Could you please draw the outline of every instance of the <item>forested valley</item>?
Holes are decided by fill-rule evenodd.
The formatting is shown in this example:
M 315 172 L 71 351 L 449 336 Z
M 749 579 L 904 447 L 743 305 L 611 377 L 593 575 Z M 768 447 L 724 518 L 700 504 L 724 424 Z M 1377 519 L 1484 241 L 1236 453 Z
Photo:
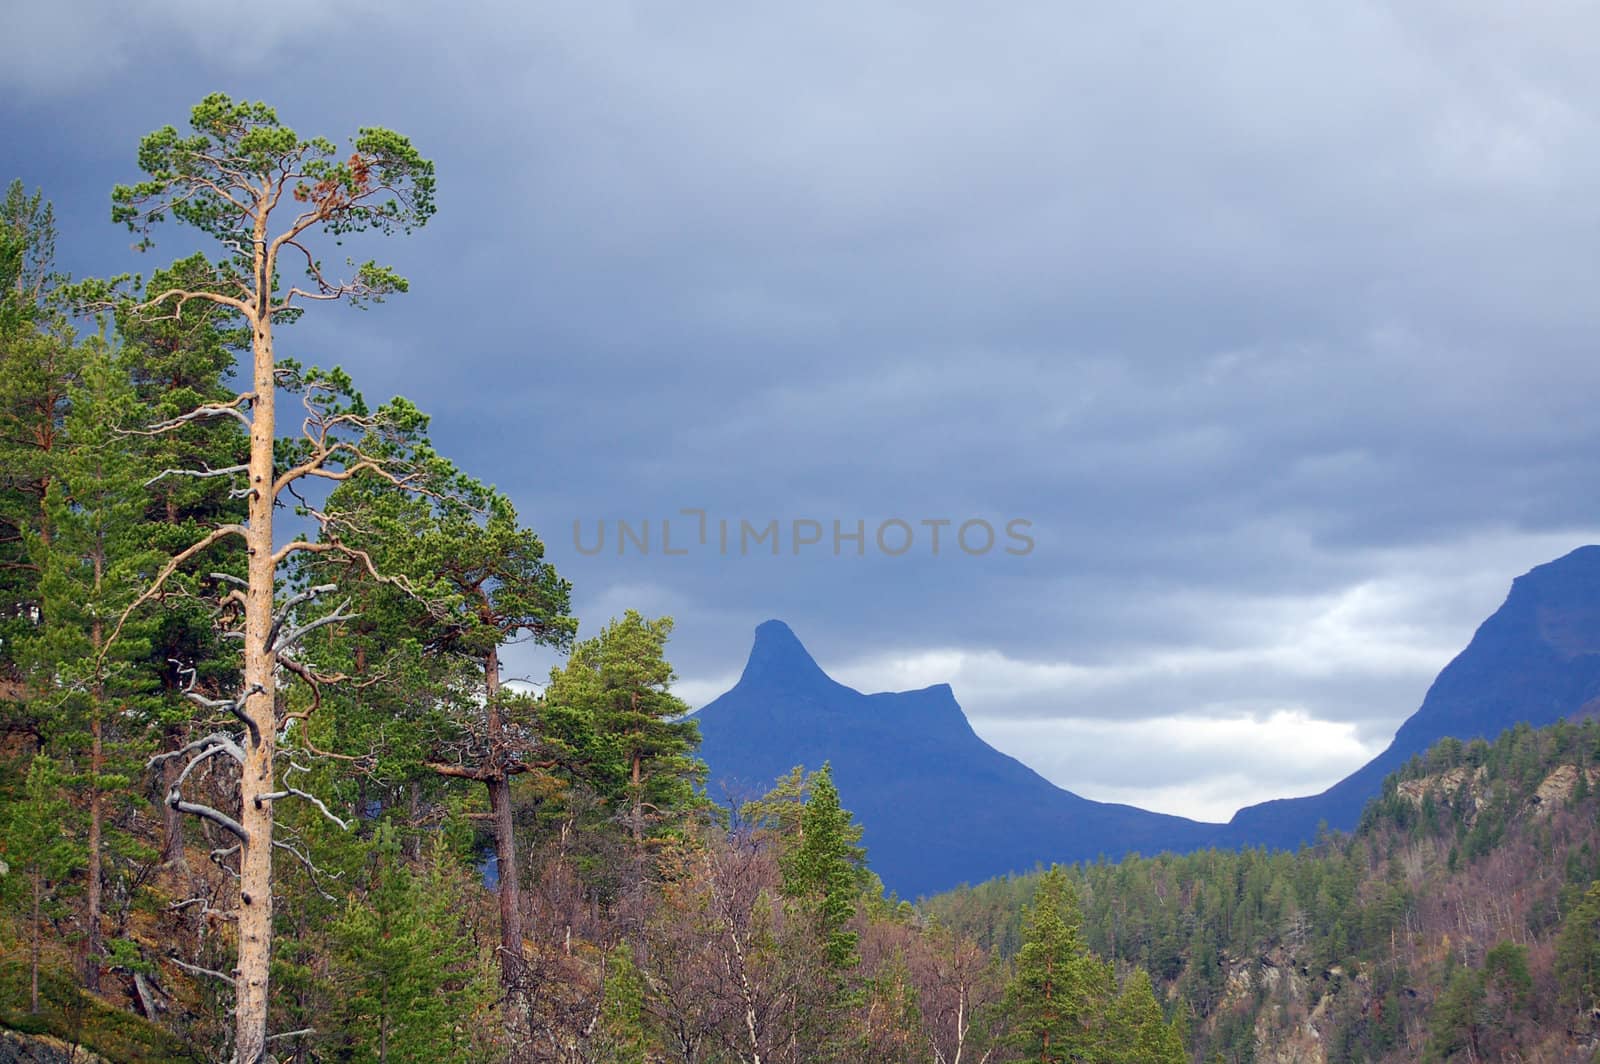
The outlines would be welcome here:
M 1055 872 L 1081 900 L 1083 939 L 1097 954 L 1151 973 L 1160 999 L 1187 1020 L 1193 1058 L 1209 1061 L 1589 1061 L 1596 1051 L 1600 1016 L 1600 721 L 1588 719 L 1535 730 L 1521 725 L 1491 742 L 1445 740 L 1389 778 L 1353 835 L 1331 834 L 1299 853 L 1217 850 L 1075 866 Z M 920 907 L 925 917 L 1005 956 L 1025 940 L 1020 916 L 1043 881 L 1038 874 L 1000 879 L 931 898 Z
M 0 211 L 0 1061 L 541 1061 L 592 1064 L 1102 1062 L 1590 1059 L 1600 994 L 1600 724 L 1588 721 L 1440 745 L 1389 780 L 1354 835 L 1329 834 L 1300 853 L 1211 851 L 1037 870 L 914 902 L 886 893 L 827 765 L 799 766 L 766 794 L 727 795 L 696 758 L 697 728 L 673 688 L 670 617 L 575 618 L 570 587 L 510 498 L 435 446 L 426 412 L 403 397 L 370 405 L 348 373 L 295 358 L 295 320 L 405 293 L 407 280 L 377 260 L 334 266 L 325 259 L 425 225 L 435 212 L 435 168 L 406 137 L 362 128 L 347 146 L 294 134 L 269 108 L 216 95 L 137 145 L 138 181 L 112 190 L 112 215 L 147 248 L 175 222 L 211 244 L 139 278 L 64 276 L 47 192 L 11 184 Z M 540 685 L 503 682 L 502 653 L 517 641 L 548 648 L 561 662 Z

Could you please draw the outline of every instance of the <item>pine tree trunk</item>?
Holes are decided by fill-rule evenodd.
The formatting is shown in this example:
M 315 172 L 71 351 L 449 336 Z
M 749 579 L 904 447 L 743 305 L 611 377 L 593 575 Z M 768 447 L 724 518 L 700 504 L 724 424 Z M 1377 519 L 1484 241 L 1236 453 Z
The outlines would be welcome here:
M 497 884 L 501 929 L 500 965 L 502 985 L 507 992 L 504 1021 L 508 1038 L 514 1038 L 522 1025 L 519 1021 L 525 1010 L 521 991 L 516 989 L 520 981 L 523 958 L 523 931 L 521 915 L 520 888 L 515 841 L 515 828 L 508 770 L 504 746 L 504 727 L 500 701 L 498 649 L 491 647 L 484 660 L 489 756 L 489 774 L 484 781 L 488 791 L 495 842 L 498 877 Z
M 89 796 L 89 812 L 86 908 L 86 929 L 84 967 L 84 984 L 89 991 L 98 993 L 100 978 L 102 887 L 102 860 L 101 856 L 103 808 L 100 780 L 103 769 L 103 720 L 97 691 L 92 721 Z
M 523 936 L 512 804 L 508 777 L 503 774 L 486 781 L 488 791 L 495 842 L 498 877 L 497 890 L 501 921 L 501 965 L 503 981 L 508 987 L 514 983 L 522 953 Z
M 84 966 L 84 984 L 92 992 L 98 992 L 101 944 L 102 876 L 102 856 L 103 804 L 101 786 L 101 778 L 104 768 L 104 728 L 103 711 L 105 692 L 103 683 L 97 674 L 92 692 L 90 770 L 89 777 L 89 813 L 86 906 L 86 928 Z M 91 627 L 92 644 L 98 656 L 103 643 L 102 623 L 97 616 Z M 103 554 L 97 553 L 95 557 L 95 591 L 98 598 L 103 574 Z
M 30 1012 L 36 1015 L 40 1012 L 39 989 L 39 972 L 41 960 L 41 929 L 42 917 L 43 877 L 42 872 L 35 868 L 32 877 L 32 910 L 30 972 Z
M 247 838 L 241 841 L 238 924 L 238 963 L 236 979 L 236 1064 L 257 1064 L 265 1058 L 268 1011 L 273 898 L 271 865 L 273 824 L 273 802 L 261 798 L 274 790 L 275 668 L 268 640 L 272 624 L 275 569 L 273 558 L 273 449 L 275 433 L 275 380 L 270 315 L 271 279 L 262 253 L 264 235 L 258 225 L 258 303 L 253 324 L 254 386 L 249 466 L 250 490 L 248 513 L 248 588 L 246 594 L 244 656 L 245 714 L 249 721 L 244 762 L 240 778 L 241 820 Z

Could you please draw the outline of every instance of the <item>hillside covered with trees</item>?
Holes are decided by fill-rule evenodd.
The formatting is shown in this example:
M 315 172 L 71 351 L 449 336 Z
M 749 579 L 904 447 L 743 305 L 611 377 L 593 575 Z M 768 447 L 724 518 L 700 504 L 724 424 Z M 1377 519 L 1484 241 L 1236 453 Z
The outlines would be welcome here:
M 510 499 L 436 449 L 425 412 L 403 397 L 372 406 L 342 369 L 307 366 L 290 356 L 296 319 L 405 293 L 406 279 L 377 261 L 328 261 L 426 224 L 434 212 L 435 168 L 403 135 L 364 128 L 347 145 L 296 135 L 267 107 L 212 95 L 195 108 L 188 129 L 161 128 L 138 145 L 140 180 L 112 191 L 113 215 L 149 249 L 169 222 L 209 239 L 209 248 L 139 277 L 71 279 L 58 272 L 48 199 L 13 183 L 0 207 L 0 893 L 0 1024 L 69 1060 L 80 1045 L 112 1061 L 908 1061 L 1180 1061 L 1184 1046 L 1142 969 L 1091 954 L 1070 877 L 1049 876 L 1018 924 L 1015 958 L 1004 960 L 881 891 L 825 764 L 734 810 L 711 804 L 666 651 L 673 622 L 631 612 L 579 632 L 568 585 Z M 500 652 L 528 639 L 566 654 L 537 695 L 502 684 Z
M 1353 835 L 1332 834 L 1298 853 L 1218 850 L 1075 866 L 1058 871 L 1082 898 L 1084 940 L 1102 956 L 1149 971 L 1165 1007 L 1186 1018 L 1196 1060 L 1587 1061 L 1596 1052 L 1600 998 L 1600 722 L 1591 719 L 1539 729 L 1519 726 L 1492 743 L 1445 740 L 1389 778 Z M 1035 875 L 1001 879 L 938 896 L 923 905 L 927 916 L 1004 957 L 1018 951 L 1025 935 L 1019 915 L 1048 878 Z

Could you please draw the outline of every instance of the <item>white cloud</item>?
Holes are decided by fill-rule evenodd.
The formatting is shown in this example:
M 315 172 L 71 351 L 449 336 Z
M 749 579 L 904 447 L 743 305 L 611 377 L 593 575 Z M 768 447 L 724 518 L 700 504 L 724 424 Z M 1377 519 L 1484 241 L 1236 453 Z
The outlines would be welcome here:
M 1226 821 L 1239 807 L 1268 799 L 1318 791 L 1342 778 L 1380 752 L 1385 742 L 1361 741 L 1353 724 L 1315 720 L 1304 709 L 1288 708 L 1257 716 L 1176 715 L 1135 721 L 972 718 L 974 729 L 993 746 L 1020 759 L 1052 781 L 1087 798 L 1124 803 L 1207 821 Z

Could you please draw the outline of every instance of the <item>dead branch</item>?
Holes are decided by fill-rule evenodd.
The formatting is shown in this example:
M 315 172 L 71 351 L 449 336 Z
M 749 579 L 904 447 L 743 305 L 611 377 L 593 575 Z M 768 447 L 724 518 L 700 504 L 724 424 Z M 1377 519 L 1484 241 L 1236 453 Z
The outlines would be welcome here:
M 182 800 L 175 791 L 169 792 L 168 803 L 174 809 L 209 820 L 233 834 L 243 842 L 250 842 L 250 837 L 247 831 L 236 821 L 212 807 Z
M 314 1036 L 317 1033 L 315 1029 L 307 1027 L 300 1029 L 271 1035 L 267 1036 L 266 1041 L 271 1042 L 277 1040 L 298 1037 Z
M 326 901 L 338 901 L 335 897 L 322 888 L 320 881 L 320 876 L 330 874 L 318 869 L 307 854 L 286 841 L 274 838 L 271 842 L 275 848 L 284 850 L 294 856 L 305 869 L 311 881 L 313 887 Z M 336 874 L 330 878 L 339 878 Z
M 257 802 L 274 801 L 289 797 L 298 797 L 307 801 L 316 806 L 323 816 L 343 830 L 349 830 L 350 823 L 340 818 L 331 811 L 322 800 L 304 791 L 290 787 L 285 787 L 281 790 L 257 796 Z
M 214 469 L 208 467 L 199 470 L 170 468 L 164 470 L 143 483 L 143 487 L 149 487 L 168 477 L 189 477 L 197 479 L 205 479 L 237 475 L 248 472 L 248 464 L 241 464 L 232 466 Z
M 145 429 L 117 429 L 117 434 L 127 436 L 154 436 L 164 434 L 187 424 L 222 417 L 231 417 L 239 421 L 247 430 L 252 427 L 250 419 L 241 408 L 252 403 L 256 397 L 256 392 L 240 393 L 235 399 L 227 403 L 212 403 L 204 404 L 182 415 L 155 424 Z
M 232 534 L 248 540 L 247 531 L 242 525 L 228 524 L 219 527 L 169 560 L 146 589 L 122 612 L 108 638 L 98 651 L 97 660 L 103 663 L 105 654 L 116 642 L 127 621 L 133 612 L 160 594 L 166 582 L 181 565 Z
M 214 977 L 232 986 L 236 985 L 235 978 L 224 973 L 190 964 L 174 956 L 169 955 L 166 959 L 181 969 L 192 974 Z
M 280 640 L 268 640 L 268 650 L 276 650 L 280 647 L 291 647 L 310 633 L 320 628 L 355 618 L 358 614 L 343 612 L 352 604 L 348 599 L 328 614 L 292 630 Z
M 171 314 L 165 318 L 174 320 L 181 318 L 183 306 L 191 300 L 207 301 L 231 308 L 247 316 L 251 316 L 251 309 L 243 300 L 202 289 L 170 289 L 132 308 L 133 313 L 142 315 L 144 311 L 171 301 L 176 301 Z M 164 320 L 158 317 L 149 320 Z

